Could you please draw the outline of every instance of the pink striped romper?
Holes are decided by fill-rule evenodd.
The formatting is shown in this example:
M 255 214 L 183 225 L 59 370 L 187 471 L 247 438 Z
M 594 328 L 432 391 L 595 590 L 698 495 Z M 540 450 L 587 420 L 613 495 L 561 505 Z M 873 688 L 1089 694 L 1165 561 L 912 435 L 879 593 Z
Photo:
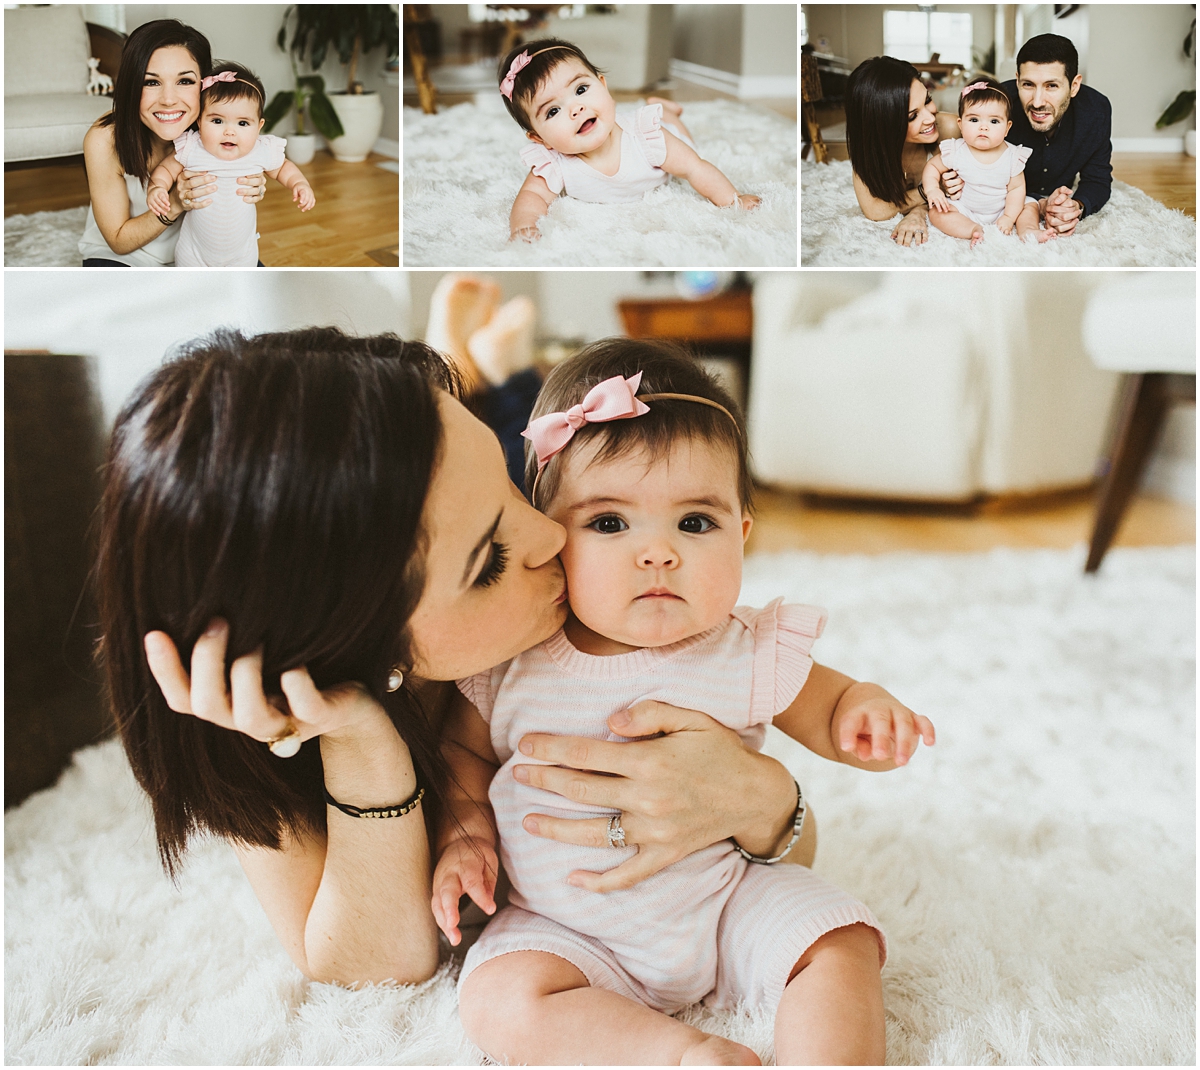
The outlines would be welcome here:
M 464 960 L 459 984 L 484 961 L 518 950 L 539 950 L 557 955 L 577 966 L 591 985 L 614 991 L 667 1014 L 702 999 L 719 1008 L 743 1002 L 775 1009 L 794 965 L 813 942 L 830 930 L 862 921 L 878 932 L 882 965 L 886 942 L 870 909 L 798 864 L 764 866 L 747 863 L 727 840 L 697 851 L 632 888 L 601 895 L 565 883 L 571 870 L 607 871 L 631 857 L 636 849 L 582 847 L 534 837 L 522 829 L 521 820 L 531 811 L 565 817 L 610 816 L 614 811 L 585 806 L 515 781 L 511 766 L 535 761 L 515 752 L 521 736 L 534 731 L 616 740 L 605 724 L 607 716 L 645 698 L 703 711 L 734 730 L 754 749 L 762 748 L 767 724 L 794 701 L 811 669 L 810 647 L 824 626 L 825 612 L 809 605 L 783 605 L 780 598 L 763 609 L 737 607 L 726 622 L 674 644 L 601 658 L 575 650 L 562 632 L 490 671 L 459 681 L 458 686 L 489 724 L 493 746 L 502 764 L 489 791 L 500 834 L 500 858 L 513 886 L 509 902 L 489 923 Z

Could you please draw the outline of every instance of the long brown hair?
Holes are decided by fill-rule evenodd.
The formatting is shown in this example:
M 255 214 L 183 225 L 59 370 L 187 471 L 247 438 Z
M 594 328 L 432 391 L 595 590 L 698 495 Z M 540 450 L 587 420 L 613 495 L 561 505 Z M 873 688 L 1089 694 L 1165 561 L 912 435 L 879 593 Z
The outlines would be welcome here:
M 390 667 L 412 664 L 406 627 L 423 588 L 421 514 L 442 441 L 436 388 L 454 386 L 444 363 L 430 348 L 389 335 L 355 338 L 329 327 L 249 337 L 226 331 L 198 341 L 143 381 L 117 418 L 105 467 L 97 577 L 102 636 L 100 653 L 117 726 L 135 776 L 152 801 L 159 854 L 168 873 L 176 874 L 190 836 L 204 831 L 251 845 L 279 848 L 283 831 L 317 833 L 326 827 L 319 739 L 307 741 L 295 757 L 280 760 L 251 737 L 169 709 L 147 666 L 142 639 L 149 630 L 165 630 L 187 665 L 193 645 L 213 616 L 230 622 L 227 662 L 262 646 L 264 688 L 278 695 L 280 672 L 306 665 L 318 687 L 356 680 L 383 705 L 411 751 L 418 777 L 435 807 L 446 776 L 434 725 L 408 683 L 394 694 L 385 690 Z
M 207 38 L 197 30 L 175 19 L 162 19 L 146 23 L 134 30 L 125 41 L 117 77 L 114 83 L 112 110 L 98 121 L 100 125 L 114 127 L 114 145 L 119 162 L 124 172 L 137 178 L 144 184 L 148 181 L 150 170 L 149 164 L 154 146 L 154 136 L 140 119 L 140 106 L 145 74 L 153 53 L 160 48 L 178 46 L 187 49 L 196 61 L 199 70 L 197 81 L 210 74 L 212 66 L 211 49 Z
M 910 63 L 886 55 L 865 60 L 850 74 L 845 92 L 846 141 L 853 169 L 873 196 L 901 208 L 906 205 L 907 191 L 902 159 L 905 141 L 912 82 L 919 79 L 917 71 Z

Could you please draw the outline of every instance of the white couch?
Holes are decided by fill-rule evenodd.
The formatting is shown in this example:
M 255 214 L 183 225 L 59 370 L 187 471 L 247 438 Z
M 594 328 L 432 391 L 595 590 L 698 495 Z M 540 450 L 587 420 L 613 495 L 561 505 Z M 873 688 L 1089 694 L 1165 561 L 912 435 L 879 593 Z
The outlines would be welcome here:
M 1096 477 L 1118 377 L 1091 364 L 1082 342 L 1082 320 L 1090 292 L 1106 278 L 1103 273 L 981 272 L 804 272 L 762 274 L 754 291 L 754 340 L 749 407 L 749 435 L 756 476 L 766 483 L 828 494 L 903 499 L 964 501 L 990 494 L 1026 493 L 1089 483 Z
M 4 106 L 4 159 L 6 163 L 81 154 L 84 135 L 92 123 L 112 107 L 109 97 L 86 95 L 89 73 L 87 62 L 90 55 L 89 33 L 81 5 L 59 5 L 43 7 L 11 8 L 4 10 L 5 93 Z

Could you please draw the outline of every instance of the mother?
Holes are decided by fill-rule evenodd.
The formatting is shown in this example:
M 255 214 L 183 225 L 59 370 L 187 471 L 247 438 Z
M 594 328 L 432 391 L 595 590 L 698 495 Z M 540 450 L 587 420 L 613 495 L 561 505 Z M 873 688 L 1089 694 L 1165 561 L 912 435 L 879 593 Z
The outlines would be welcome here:
M 95 122 L 83 139 L 91 202 L 79 248 L 85 267 L 162 266 L 172 265 L 182 212 L 206 207 L 217 186 L 208 174 L 185 172 L 170 193 L 170 212 L 161 216 L 148 210 L 145 191 L 150 173 L 173 149 L 173 140 L 183 135 L 200 117 L 200 80 L 212 71 L 210 43 L 201 33 L 175 19 L 150 21 L 134 30 L 126 40 L 114 88 L 113 109 Z M 261 175 L 239 179 L 241 196 L 252 204 L 262 198 L 267 180 Z
M 446 774 L 437 736 L 448 681 L 485 669 L 552 635 L 565 618 L 561 527 L 531 508 L 508 479 L 497 439 L 455 399 L 447 368 L 433 350 L 388 336 L 352 339 L 331 328 L 250 337 L 224 333 L 198 343 L 144 381 L 117 419 L 106 469 L 98 575 L 105 669 L 116 719 L 133 771 L 152 800 L 160 856 L 175 873 L 191 834 L 208 831 L 229 839 L 284 947 L 307 977 L 345 983 L 427 979 L 438 964 L 438 940 L 430 905 L 430 834 L 436 826 Z M 733 835 L 748 851 L 770 857 L 790 842 L 796 793 L 787 770 L 702 714 L 646 702 L 613 730 L 624 736 L 666 735 L 623 743 L 544 736 L 526 737 L 522 752 L 554 764 L 519 767 L 536 787 L 619 810 L 635 859 L 592 880 L 597 892 L 631 884 L 699 847 Z M 598 846 L 605 843 L 606 819 L 571 821 L 533 815 L 525 824 L 531 834 Z M 813 840 L 791 854 L 811 860 Z M 303 743 L 294 757 L 286 757 L 294 735 Z M 190 680 L 178 653 L 190 658 Z
M 938 112 L 932 98 L 913 65 L 886 55 L 865 60 L 852 73 L 846 85 L 846 138 L 853 171 L 855 193 L 864 215 L 875 221 L 889 220 L 899 212 L 904 215 L 891 234 L 893 240 L 904 246 L 924 243 L 928 236 L 928 209 L 921 191 L 921 173 L 940 140 L 959 136 L 956 115 Z M 948 170 L 943 177 L 948 192 L 954 194 L 961 186 L 956 173 Z

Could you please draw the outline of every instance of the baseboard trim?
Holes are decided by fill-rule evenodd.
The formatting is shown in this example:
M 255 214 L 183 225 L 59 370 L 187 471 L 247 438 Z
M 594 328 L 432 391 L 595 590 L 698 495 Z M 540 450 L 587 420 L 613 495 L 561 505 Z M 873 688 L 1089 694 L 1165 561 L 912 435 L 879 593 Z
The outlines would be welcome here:
M 398 140 L 389 139 L 381 137 L 373 144 L 372 150 L 376 153 L 397 160 L 400 158 L 400 144 Z
M 670 76 L 723 91 L 742 99 L 781 97 L 795 97 L 797 93 L 797 82 L 795 76 L 749 75 L 740 76 L 729 72 L 677 59 L 671 59 L 669 68 Z
M 1181 136 L 1167 138 L 1111 138 L 1112 152 L 1145 153 L 1184 153 L 1184 140 Z
M 1163 456 L 1152 456 L 1142 481 L 1142 489 L 1151 493 L 1160 495 L 1174 501 L 1192 505 L 1196 504 L 1196 463 L 1186 459 Z

